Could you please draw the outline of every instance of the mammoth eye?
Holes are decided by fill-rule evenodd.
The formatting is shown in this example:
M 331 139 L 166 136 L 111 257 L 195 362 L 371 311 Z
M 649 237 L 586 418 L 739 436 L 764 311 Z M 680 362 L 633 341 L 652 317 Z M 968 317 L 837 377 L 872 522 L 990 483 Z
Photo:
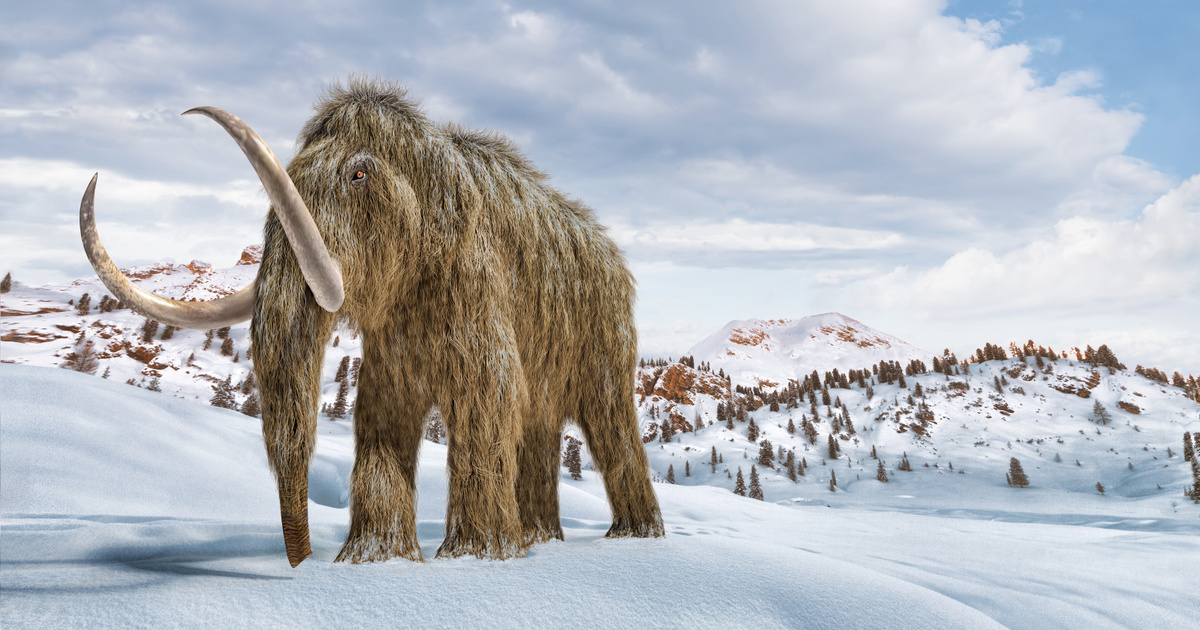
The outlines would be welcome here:
M 354 172 L 351 178 L 351 182 L 357 183 L 361 182 L 365 180 L 367 176 L 366 172 L 362 170 L 358 170 Z

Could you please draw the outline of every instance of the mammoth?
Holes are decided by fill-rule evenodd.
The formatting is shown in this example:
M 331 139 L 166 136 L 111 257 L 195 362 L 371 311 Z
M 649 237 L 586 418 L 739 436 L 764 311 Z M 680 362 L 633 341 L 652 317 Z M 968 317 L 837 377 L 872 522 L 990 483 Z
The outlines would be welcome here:
M 586 206 L 563 195 L 502 135 L 431 122 L 401 86 L 381 81 L 354 79 L 327 89 L 298 137 L 296 154 L 285 169 L 252 129 L 232 114 L 212 106 L 188 110 L 214 119 L 233 137 L 253 166 L 270 199 L 261 266 L 255 282 L 233 295 L 205 303 L 166 299 L 136 287 L 115 266 L 100 243 L 94 222 L 94 176 L 80 206 L 80 227 L 85 250 L 98 275 L 115 296 L 145 316 L 178 327 L 210 329 L 249 320 L 266 452 L 277 483 L 285 548 L 293 568 L 311 554 L 308 530 L 308 469 L 315 450 L 319 387 L 325 349 L 337 322 L 360 330 L 363 356 L 354 413 L 355 460 L 350 478 L 350 533 L 335 560 L 357 563 L 400 557 L 422 561 L 416 526 L 416 465 L 427 413 L 436 405 L 447 427 L 449 484 L 444 537 L 436 555 L 502 559 L 523 556 L 532 543 L 563 537 L 558 508 L 561 433 L 568 418 L 579 426 L 603 480 L 613 519 L 607 536 L 662 537 L 663 527 L 637 423 L 634 396 L 636 333 L 633 315 L 634 283 L 622 253 Z

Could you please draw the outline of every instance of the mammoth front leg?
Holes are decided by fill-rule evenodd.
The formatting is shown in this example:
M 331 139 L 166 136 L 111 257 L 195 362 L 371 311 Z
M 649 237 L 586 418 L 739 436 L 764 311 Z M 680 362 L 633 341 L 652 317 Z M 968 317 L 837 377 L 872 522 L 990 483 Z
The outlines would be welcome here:
M 429 406 L 427 393 L 419 391 L 420 382 L 414 382 L 394 358 L 393 345 L 364 331 L 363 338 L 364 355 L 355 407 L 355 462 L 351 478 L 351 521 L 349 535 L 336 561 L 360 562 L 385 561 L 396 556 L 419 562 L 423 560 L 417 537 L 415 504 L 417 457 L 424 430 L 423 421 Z
M 516 501 L 515 486 L 517 471 L 516 446 L 520 438 L 520 419 L 526 407 L 527 393 L 523 374 L 515 351 L 493 345 L 483 356 L 456 366 L 462 371 L 447 379 L 451 385 L 441 406 L 448 433 L 449 486 L 445 538 L 438 551 L 438 557 L 473 555 L 480 558 L 501 559 L 524 556 L 529 545 L 523 535 Z

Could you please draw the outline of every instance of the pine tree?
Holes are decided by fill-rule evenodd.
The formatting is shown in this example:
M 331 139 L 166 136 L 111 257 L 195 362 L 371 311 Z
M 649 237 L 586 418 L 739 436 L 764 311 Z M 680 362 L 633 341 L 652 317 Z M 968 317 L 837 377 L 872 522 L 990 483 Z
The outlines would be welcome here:
M 99 358 L 97 353 L 91 340 L 86 340 L 81 342 L 77 341 L 74 351 L 67 354 L 61 367 L 67 369 L 94 375 L 99 365 Z M 81 337 L 84 335 L 81 330 Z
M 357 387 L 360 373 L 362 360 L 360 356 L 353 359 L 351 366 L 350 372 L 351 380 L 350 386 Z
M 232 337 L 226 337 L 224 341 L 221 346 L 221 354 L 224 356 L 232 356 L 234 353 L 234 343 Z
M 667 476 L 666 478 L 667 482 L 675 485 L 676 481 L 673 469 L 673 464 L 670 464 L 668 470 Z
M 217 329 L 216 334 L 217 338 L 224 339 L 228 338 L 228 336 L 231 330 L 231 327 L 228 326 Z
M 788 420 L 787 430 L 789 434 L 794 435 L 796 431 L 793 419 L 790 416 Z
M 350 364 L 350 356 L 344 356 L 339 363 L 334 380 L 336 382 L 341 382 L 347 378 Z
M 257 394 L 258 393 L 252 391 L 246 398 L 239 410 L 242 413 L 248 416 L 256 417 L 261 413 L 261 409 Z
M 1097 400 L 1094 405 L 1092 413 L 1092 419 L 1097 423 L 1106 425 L 1111 422 L 1111 416 L 1099 401 Z
M 348 382 L 344 379 L 339 385 L 336 399 L 329 415 L 331 419 L 341 419 L 345 417 L 347 413 Z
M 835 491 L 837 484 L 836 475 L 835 471 L 831 471 L 831 476 L 829 488 L 830 491 L 833 492 Z
M 1191 497 L 1195 503 L 1200 503 L 1200 457 L 1193 457 L 1191 462 L 1192 470 L 1192 476 L 1193 480 Z
M 1023 488 L 1029 486 L 1029 481 L 1022 468 L 1018 459 L 1014 457 L 1010 459 L 1010 468 L 1008 474 L 1010 484 L 1017 487 Z
M 877 480 L 885 483 L 889 482 L 889 479 L 884 468 L 883 460 L 879 460 L 877 468 Z
M 690 477 L 690 460 L 685 460 L 685 477 Z
M 760 449 L 758 461 L 758 465 L 761 465 L 765 467 L 773 467 L 773 463 L 775 456 L 771 442 L 765 439 L 760 444 Z
M 88 293 L 84 293 L 75 306 L 78 314 L 82 316 L 90 313 L 90 296 Z
M 178 329 L 177 327 L 170 325 L 166 325 L 160 338 L 160 339 L 164 340 L 168 340 L 172 339 L 174 334 Z
M 442 445 L 446 433 L 440 410 L 436 410 L 430 416 L 426 429 L 425 439 Z
M 873 459 L 877 459 L 878 461 L 878 458 L 875 445 L 872 446 L 871 457 Z
M 8 272 L 0 282 L 0 293 L 7 293 L 11 290 L 12 282 L 11 272 Z
M 828 435 L 828 444 L 827 448 L 828 452 L 828 459 L 835 460 L 833 459 L 838 459 L 840 447 L 832 434 Z
M 157 333 L 159 325 L 159 322 L 156 321 L 149 318 L 146 318 L 141 330 L 142 332 L 142 341 L 148 343 L 152 341 Z
M 160 380 L 159 376 L 154 376 L 147 387 L 147 391 L 162 392 L 161 387 Z
M 108 379 L 110 375 L 111 370 L 110 367 L 106 367 L 106 369 L 102 376 L 103 379 Z
M 752 465 L 750 475 L 749 498 L 755 499 L 763 501 L 764 497 L 756 468 Z
M 898 470 L 911 472 L 912 470 L 911 464 L 907 457 L 906 452 L 904 452 L 902 458 L 901 463 L 897 467 Z
M 672 419 L 668 416 L 668 418 L 660 420 L 661 438 L 663 442 L 667 443 L 671 442 L 674 434 L 674 428 Z
M 1189 432 L 1185 432 L 1183 439 L 1184 446 L 1183 447 L 1183 456 L 1186 461 L 1193 461 L 1195 454 L 1192 442 L 1192 437 Z
M 798 481 L 795 458 L 794 457 L 794 451 L 789 451 L 786 460 L 786 470 L 789 479 L 794 482 Z
M 206 333 L 205 338 L 205 342 L 201 350 L 207 350 L 211 347 L 214 334 L 214 330 L 210 329 Z
M 1105 493 L 1105 489 L 1101 482 L 1097 482 L 1095 487 L 1100 494 L 1104 494 Z
M 734 494 L 741 496 L 746 496 L 746 488 L 741 468 L 740 466 L 738 469 L 734 490 L 733 489 Z
M 713 474 L 715 474 L 715 469 L 718 462 L 718 455 L 714 444 L 711 450 L 711 457 L 710 462 Z
M 752 442 L 756 442 L 759 434 L 759 430 L 752 417 L 749 422 L 747 433 L 748 440 Z
M 572 479 L 577 480 L 582 480 L 581 469 L 581 442 L 570 436 L 566 436 L 565 440 L 567 444 L 563 460 L 566 467 L 567 467 Z
M 235 400 L 232 391 L 231 379 L 228 375 L 224 380 L 214 387 L 214 394 L 210 401 L 211 406 L 234 410 L 236 406 Z

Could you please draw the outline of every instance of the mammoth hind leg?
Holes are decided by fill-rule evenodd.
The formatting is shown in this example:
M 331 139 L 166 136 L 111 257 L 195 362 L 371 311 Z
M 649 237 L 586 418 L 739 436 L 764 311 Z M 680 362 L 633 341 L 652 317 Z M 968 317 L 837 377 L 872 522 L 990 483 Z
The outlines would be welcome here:
M 660 510 L 649 478 L 648 461 L 639 433 L 633 399 L 614 400 L 589 392 L 583 398 L 577 418 L 594 463 L 603 478 L 607 496 L 613 516 L 613 521 L 606 537 L 662 537 L 664 532 Z
M 522 431 L 522 441 L 517 450 L 519 466 L 516 491 L 523 533 L 527 543 L 545 542 L 554 539 L 563 540 L 563 535 L 559 514 L 558 483 L 560 472 L 561 442 L 561 423 L 551 420 L 543 404 L 533 404 L 530 412 L 531 416 Z
M 423 560 L 417 537 L 415 504 L 417 455 L 424 431 L 423 422 L 427 405 L 413 404 L 413 399 L 398 385 L 399 381 L 387 362 L 374 360 L 369 347 L 364 347 L 365 352 L 355 409 L 355 462 L 351 476 L 351 521 L 348 537 L 335 561 L 356 563 L 382 561 L 400 556 L 415 561 Z

